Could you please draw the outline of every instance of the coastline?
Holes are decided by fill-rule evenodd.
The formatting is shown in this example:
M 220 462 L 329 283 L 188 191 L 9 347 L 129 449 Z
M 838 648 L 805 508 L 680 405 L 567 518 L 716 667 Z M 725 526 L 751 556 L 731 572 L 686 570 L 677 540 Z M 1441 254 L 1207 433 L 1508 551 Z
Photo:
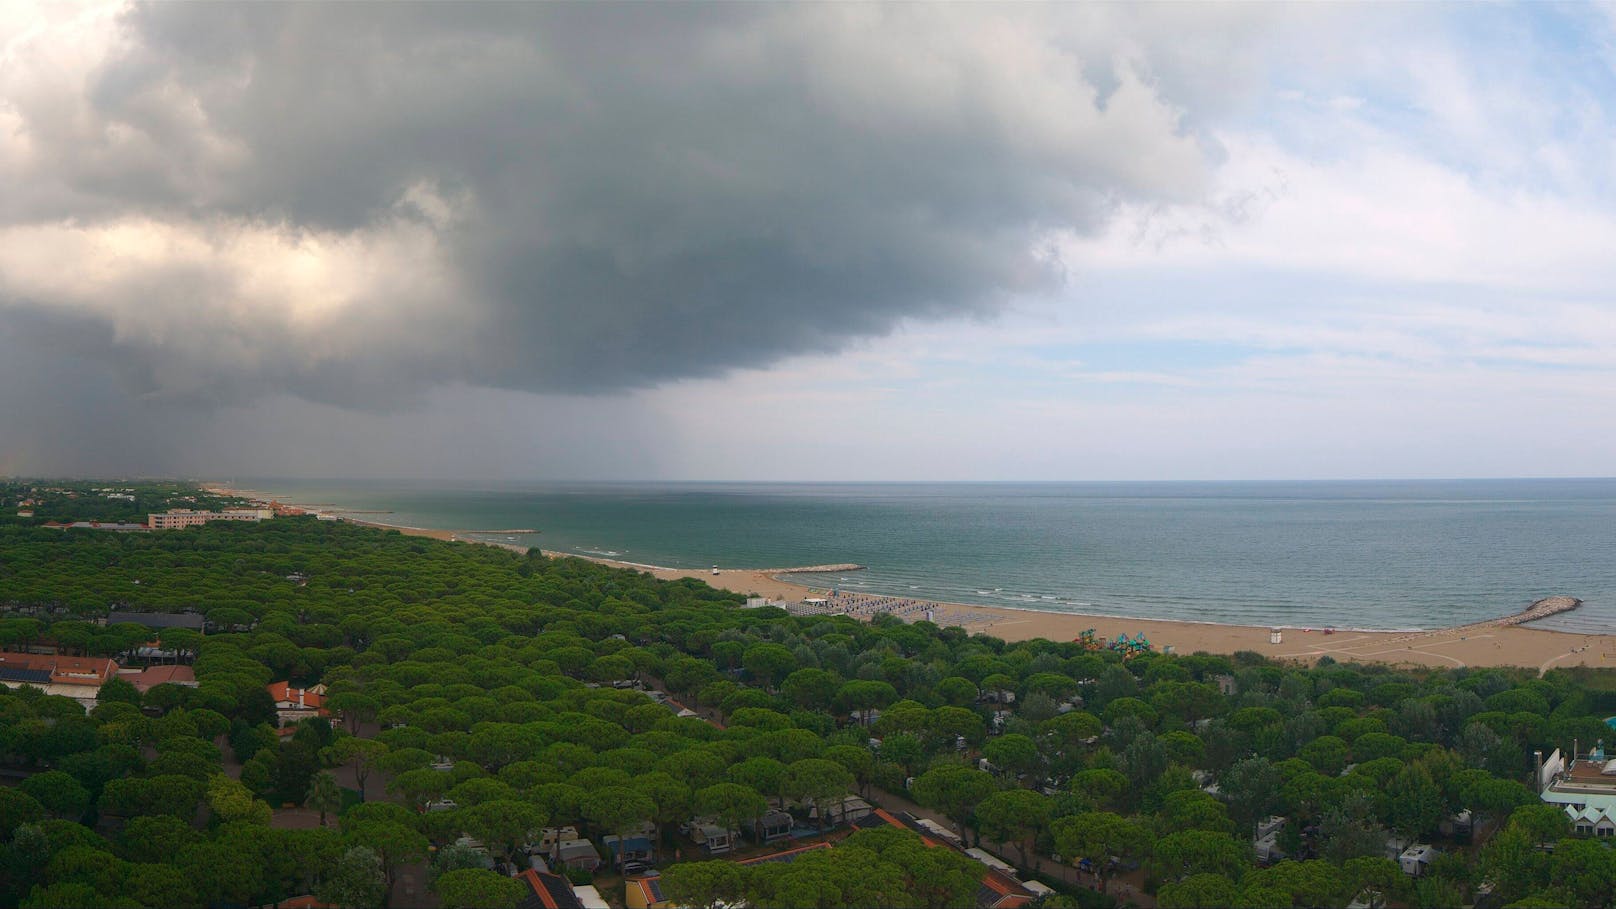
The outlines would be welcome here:
M 1391 631 L 1368 631 L 1308 629 L 1053 612 L 1014 607 L 973 605 L 862 595 L 870 599 L 917 605 L 906 618 L 921 619 L 927 606 L 935 610 L 937 624 L 959 625 L 972 634 L 987 634 L 1010 642 L 1041 638 L 1058 641 L 1076 640 L 1087 629 L 1106 639 L 1143 633 L 1158 650 L 1169 646 L 1180 655 L 1200 651 L 1219 654 L 1249 651 L 1274 659 L 1312 662 L 1325 655 L 1337 660 L 1454 668 L 1500 666 L 1545 669 L 1571 666 L 1616 667 L 1616 635 L 1594 635 L 1548 630 L 1510 622 L 1514 615 L 1443 629 Z M 617 567 L 646 571 L 661 579 L 696 578 L 724 590 L 794 603 L 827 593 L 759 570 L 723 569 L 715 576 L 708 571 L 654 567 L 574 555 Z M 1270 633 L 1276 627 L 1281 631 L 1281 643 L 1270 643 Z M 854 616 L 867 619 L 871 612 Z
M 1180 655 L 1199 651 L 1220 654 L 1251 651 L 1273 659 L 1312 662 L 1325 655 L 1337 660 L 1442 667 L 1519 667 L 1539 670 L 1577 666 L 1616 668 L 1616 635 L 1553 631 L 1520 624 L 1520 613 L 1443 629 L 1394 631 L 1322 630 L 1055 612 L 1020 607 L 971 605 L 860 594 L 853 615 L 864 620 L 877 612 L 899 612 L 908 620 L 922 619 L 930 608 L 938 624 L 962 626 L 971 634 L 987 634 L 1010 642 L 1041 638 L 1058 641 L 1076 640 L 1086 629 L 1105 639 L 1143 633 L 1158 650 L 1169 646 Z M 664 580 L 695 578 L 721 589 L 792 605 L 827 592 L 785 579 L 793 569 L 721 569 L 715 576 L 710 570 L 670 568 L 540 548 L 546 556 L 578 558 L 650 574 Z M 468 536 L 464 532 L 402 525 L 344 516 L 346 522 L 440 540 L 493 546 L 525 553 L 530 547 Z M 201 483 L 213 492 L 259 499 L 257 492 Z M 1281 643 L 1270 643 L 1273 628 L 1280 629 Z

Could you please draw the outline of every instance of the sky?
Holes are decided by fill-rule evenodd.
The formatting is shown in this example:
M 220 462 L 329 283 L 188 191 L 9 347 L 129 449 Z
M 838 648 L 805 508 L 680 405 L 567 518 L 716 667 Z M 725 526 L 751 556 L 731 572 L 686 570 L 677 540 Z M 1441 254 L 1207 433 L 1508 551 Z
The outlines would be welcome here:
M 1616 5 L 1407 4 L 29 4 L 0 0 L 0 474 L 668 480 L 1134 480 L 1611 475 L 1616 448 Z

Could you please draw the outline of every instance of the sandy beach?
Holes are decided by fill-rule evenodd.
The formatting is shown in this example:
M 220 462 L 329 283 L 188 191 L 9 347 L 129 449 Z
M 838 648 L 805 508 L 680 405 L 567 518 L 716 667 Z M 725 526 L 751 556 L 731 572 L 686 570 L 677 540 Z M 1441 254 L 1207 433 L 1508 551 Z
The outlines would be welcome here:
M 909 621 L 924 619 L 929 609 L 935 622 L 1014 641 L 1042 638 L 1059 641 L 1073 640 L 1090 628 L 1102 639 L 1143 633 L 1158 650 L 1169 646 L 1177 653 L 1205 652 L 1223 654 L 1249 650 L 1271 658 L 1312 662 L 1323 656 L 1352 661 L 1455 667 L 1513 666 L 1540 670 L 1569 666 L 1616 667 L 1616 635 L 1591 635 L 1545 630 L 1526 625 L 1498 624 L 1504 617 L 1447 629 L 1407 632 L 1390 632 L 1281 628 L 1279 644 L 1270 643 L 1270 627 L 1085 615 L 965 604 L 938 603 L 865 594 L 844 598 L 824 609 L 850 608 L 848 613 L 866 619 L 876 612 L 894 612 Z M 575 557 L 649 573 L 661 579 L 696 578 L 724 590 L 790 604 L 794 611 L 805 611 L 799 604 L 810 598 L 827 598 L 828 592 L 797 584 L 778 574 L 785 569 L 721 569 L 715 576 L 710 569 L 676 569 L 547 550 L 550 557 Z M 523 553 L 528 547 L 469 536 L 465 532 L 403 526 L 343 516 L 345 521 L 434 539 L 494 545 Z M 256 492 L 209 485 L 211 491 L 258 499 Z
M 865 595 L 864 599 L 888 601 L 906 620 L 922 619 L 926 608 L 934 609 L 934 621 L 1013 641 L 1043 638 L 1059 641 L 1072 640 L 1089 628 L 1102 638 L 1143 633 L 1158 650 L 1169 646 L 1179 653 L 1252 651 L 1271 658 L 1312 662 L 1327 655 L 1337 660 L 1442 666 L 1513 666 L 1539 669 L 1580 665 L 1616 668 L 1616 635 L 1587 635 L 1537 629 L 1527 625 L 1500 626 L 1489 620 L 1449 629 L 1407 632 L 1375 632 L 1280 629 L 1281 643 L 1270 643 L 1270 627 L 1082 615 L 965 604 L 936 603 Z M 662 579 L 693 577 L 730 591 L 793 603 L 826 596 L 828 592 L 803 586 L 764 571 L 737 569 L 712 571 L 660 568 L 594 559 L 609 564 L 649 572 Z M 874 606 L 860 617 L 881 608 Z

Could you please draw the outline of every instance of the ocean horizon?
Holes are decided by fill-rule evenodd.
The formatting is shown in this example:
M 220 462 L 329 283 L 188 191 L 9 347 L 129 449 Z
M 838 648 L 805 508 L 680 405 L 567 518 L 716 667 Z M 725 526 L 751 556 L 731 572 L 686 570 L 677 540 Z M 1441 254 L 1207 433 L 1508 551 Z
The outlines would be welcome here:
M 1588 633 L 1616 631 L 1616 479 L 981 482 L 631 483 L 261 479 L 230 480 L 237 488 L 383 523 L 456 531 L 535 529 L 538 534 L 494 535 L 491 540 L 623 561 L 679 568 L 773 568 L 850 563 L 868 566 L 863 571 L 792 576 L 810 586 L 940 601 L 1059 612 L 1250 625 L 1390 629 L 1446 627 L 1511 614 L 1540 598 L 1561 594 L 1582 598 L 1584 607 L 1532 626 Z

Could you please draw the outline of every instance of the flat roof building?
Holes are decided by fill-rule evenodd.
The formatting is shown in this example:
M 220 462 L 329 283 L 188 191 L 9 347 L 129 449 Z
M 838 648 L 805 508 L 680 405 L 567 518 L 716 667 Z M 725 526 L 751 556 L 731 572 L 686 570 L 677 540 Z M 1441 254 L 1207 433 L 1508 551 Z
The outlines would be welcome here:
M 150 612 L 132 612 L 117 611 L 111 613 L 105 621 L 109 625 L 120 623 L 132 623 L 156 630 L 171 628 L 186 628 L 200 632 L 204 630 L 205 619 L 201 614 L 192 612 L 172 613 Z
M 179 529 L 203 524 L 218 520 L 255 522 L 272 518 L 275 511 L 267 509 L 233 509 L 217 512 L 213 512 L 173 509 L 165 513 L 148 515 L 148 527 L 153 530 Z
M 1537 753 L 1539 760 L 1537 775 L 1541 801 L 1562 806 L 1576 832 L 1603 837 L 1616 836 L 1616 760 L 1607 760 L 1602 748 L 1597 748 L 1579 759 L 1574 755 L 1568 763 L 1558 748 L 1545 760 Z

